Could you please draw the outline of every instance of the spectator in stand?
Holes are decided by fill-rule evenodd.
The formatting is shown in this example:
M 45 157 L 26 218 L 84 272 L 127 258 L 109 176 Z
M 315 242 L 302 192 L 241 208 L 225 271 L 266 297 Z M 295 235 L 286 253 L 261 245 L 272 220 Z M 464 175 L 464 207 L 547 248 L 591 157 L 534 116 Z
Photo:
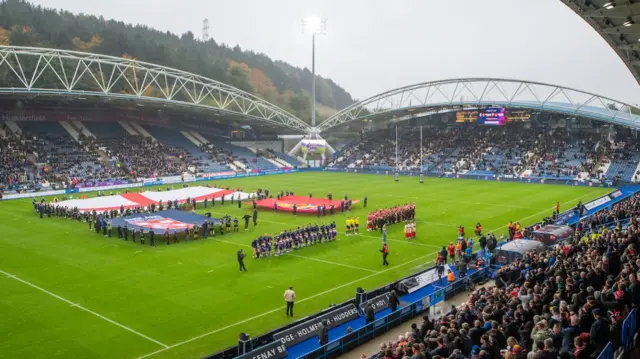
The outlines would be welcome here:
M 600 211 L 582 222 L 582 230 L 577 232 L 575 238 L 565 245 L 549 248 L 541 253 L 527 253 L 520 259 L 499 269 L 496 275 L 496 283 L 501 282 L 500 286 L 476 289 L 469 297 L 468 302 L 437 320 L 431 321 L 427 317 L 421 327 L 419 341 L 423 342 L 427 353 L 444 358 L 483 358 L 488 359 L 511 358 L 523 359 L 528 355 L 533 358 L 554 359 L 567 357 L 590 358 L 597 355 L 610 340 L 615 348 L 620 346 L 622 321 L 630 311 L 640 305 L 640 284 L 637 278 L 640 271 L 640 257 L 637 249 L 640 245 L 640 194 L 615 205 L 612 209 Z M 385 348 L 392 352 L 398 347 L 398 343 L 388 343 Z

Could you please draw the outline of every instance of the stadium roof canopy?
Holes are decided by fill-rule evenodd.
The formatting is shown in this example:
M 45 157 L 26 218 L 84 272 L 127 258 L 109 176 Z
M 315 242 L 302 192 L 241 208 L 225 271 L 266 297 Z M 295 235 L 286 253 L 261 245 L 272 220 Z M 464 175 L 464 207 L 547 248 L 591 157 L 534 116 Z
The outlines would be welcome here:
M 236 115 L 248 119 L 285 127 L 300 133 L 307 133 L 311 129 L 309 125 L 288 112 L 260 98 L 236 88 L 199 75 L 163 66 L 130 59 L 82 52 L 42 48 L 10 46 L 0 46 L 0 96 L 10 97 L 25 96 L 32 98 L 41 96 L 46 98 L 59 97 L 67 101 L 71 98 L 76 100 L 125 101 L 132 101 L 139 106 L 149 103 L 156 105 L 179 107 L 188 107 L 198 110 L 206 110 L 220 114 Z
M 629 69 L 638 82 L 640 83 L 640 2 L 628 0 L 560 0 L 594 28 L 613 49 Z
M 421 83 L 395 89 L 376 95 L 352 105 L 338 112 L 318 125 L 316 129 L 318 133 L 355 120 L 369 120 L 374 121 L 412 118 L 440 112 L 447 112 L 461 109 L 482 108 L 492 106 L 526 109 L 563 114 L 574 117 L 583 117 L 638 129 L 640 125 L 640 116 L 634 106 L 602 96 L 570 88 L 543 83 L 509 79 L 485 78 L 461 78 Z

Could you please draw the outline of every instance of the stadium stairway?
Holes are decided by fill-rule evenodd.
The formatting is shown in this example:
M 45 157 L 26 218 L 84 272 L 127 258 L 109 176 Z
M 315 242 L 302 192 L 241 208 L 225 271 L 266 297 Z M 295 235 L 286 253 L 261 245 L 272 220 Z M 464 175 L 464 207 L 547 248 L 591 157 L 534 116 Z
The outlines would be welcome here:
M 74 120 L 69 121 L 73 127 L 80 133 L 85 136 L 89 138 L 96 138 L 96 137 L 82 122 Z
M 182 148 L 190 153 L 195 158 L 193 159 L 200 163 L 199 170 L 206 172 L 210 172 L 223 171 L 227 170 L 227 167 L 221 165 L 216 162 L 209 159 L 209 154 L 203 151 L 183 133 L 183 136 L 175 136 L 175 130 L 156 127 L 149 127 L 148 131 L 155 139 L 161 143 L 170 147 L 175 147 Z
M 147 138 L 151 138 L 153 141 L 157 141 L 157 139 L 153 136 L 139 124 L 135 122 L 131 122 L 130 125 L 132 128 L 140 134 Z
M 402 307 L 419 300 L 443 288 L 446 284 L 441 285 L 436 282 L 428 285 L 412 293 L 404 295 L 400 297 L 400 305 L 398 310 Z M 297 358 L 313 351 L 320 347 L 317 336 L 315 336 L 302 342 L 287 348 L 288 357 Z M 329 343 L 345 335 L 348 327 L 355 331 L 366 325 L 365 319 L 362 315 L 350 321 L 329 330 Z M 381 318 L 391 313 L 391 309 L 387 308 L 376 313 L 374 318 Z M 457 269 L 450 265 L 450 269 L 454 272 L 457 279 L 460 278 Z M 379 338 L 375 338 L 368 343 L 375 343 L 379 346 Z M 477 271 L 472 269 L 467 272 L 468 276 Z M 463 293 L 458 296 L 465 296 L 468 298 L 468 293 Z M 443 277 L 443 282 L 446 283 L 446 277 Z M 400 334 L 404 335 L 405 331 Z M 397 340 L 397 335 L 394 340 Z M 344 356 L 347 357 L 354 357 L 352 356 Z
M 19 139 L 22 133 L 22 132 L 18 125 L 13 121 L 6 121 L 7 126 Z
M 139 133 L 135 131 L 135 130 L 129 123 L 121 121 L 118 121 L 118 122 L 121 126 L 128 134 L 133 135 L 140 135 Z
M 286 166 L 273 159 L 267 158 L 265 157 L 264 159 L 272 164 L 278 168 L 283 168 Z
M 77 130 L 73 127 L 69 121 L 61 121 L 60 124 L 67 132 L 73 139 L 79 142 L 79 134 Z
M 265 170 L 278 169 L 275 165 L 261 157 L 250 151 L 248 148 L 239 146 L 233 145 L 227 142 L 213 142 L 217 147 L 223 150 L 231 153 L 234 160 L 234 164 L 239 167 L 243 168 L 254 169 L 260 169 Z M 242 166 L 241 166 L 235 162 L 239 162 Z
M 206 138 L 196 131 L 194 130 L 192 130 L 188 132 L 196 139 L 200 142 L 206 144 L 210 143 L 209 142 Z
M 285 161 L 281 159 L 276 157 L 274 160 L 275 161 L 281 165 L 283 167 L 289 167 L 289 168 L 293 167 L 292 165 Z
M 297 160 L 297 159 L 285 153 L 281 152 L 275 152 L 276 156 L 281 160 L 283 161 L 285 165 L 289 167 L 293 167 L 298 165 L 302 163 Z
M 193 144 L 198 147 L 201 146 L 202 143 L 195 138 L 189 131 L 183 131 L 185 130 L 179 132 Z

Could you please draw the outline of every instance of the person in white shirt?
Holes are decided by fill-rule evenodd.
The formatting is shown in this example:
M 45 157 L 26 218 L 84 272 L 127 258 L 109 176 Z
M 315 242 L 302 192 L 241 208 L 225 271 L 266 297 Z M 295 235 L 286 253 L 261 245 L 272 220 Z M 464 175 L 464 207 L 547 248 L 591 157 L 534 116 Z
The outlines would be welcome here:
M 296 298 L 295 293 L 292 286 L 290 286 L 284 293 L 284 297 L 286 304 L 286 310 L 287 316 L 289 316 L 293 317 L 293 310 L 295 298 Z

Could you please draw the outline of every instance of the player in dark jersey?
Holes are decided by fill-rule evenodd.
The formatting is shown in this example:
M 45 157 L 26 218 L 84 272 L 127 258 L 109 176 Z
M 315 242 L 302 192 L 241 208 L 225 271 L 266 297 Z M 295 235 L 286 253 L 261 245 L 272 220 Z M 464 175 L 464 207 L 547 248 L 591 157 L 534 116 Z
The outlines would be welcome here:
M 251 243 L 252 251 L 252 256 L 255 260 L 257 257 L 257 239 L 253 239 Z

